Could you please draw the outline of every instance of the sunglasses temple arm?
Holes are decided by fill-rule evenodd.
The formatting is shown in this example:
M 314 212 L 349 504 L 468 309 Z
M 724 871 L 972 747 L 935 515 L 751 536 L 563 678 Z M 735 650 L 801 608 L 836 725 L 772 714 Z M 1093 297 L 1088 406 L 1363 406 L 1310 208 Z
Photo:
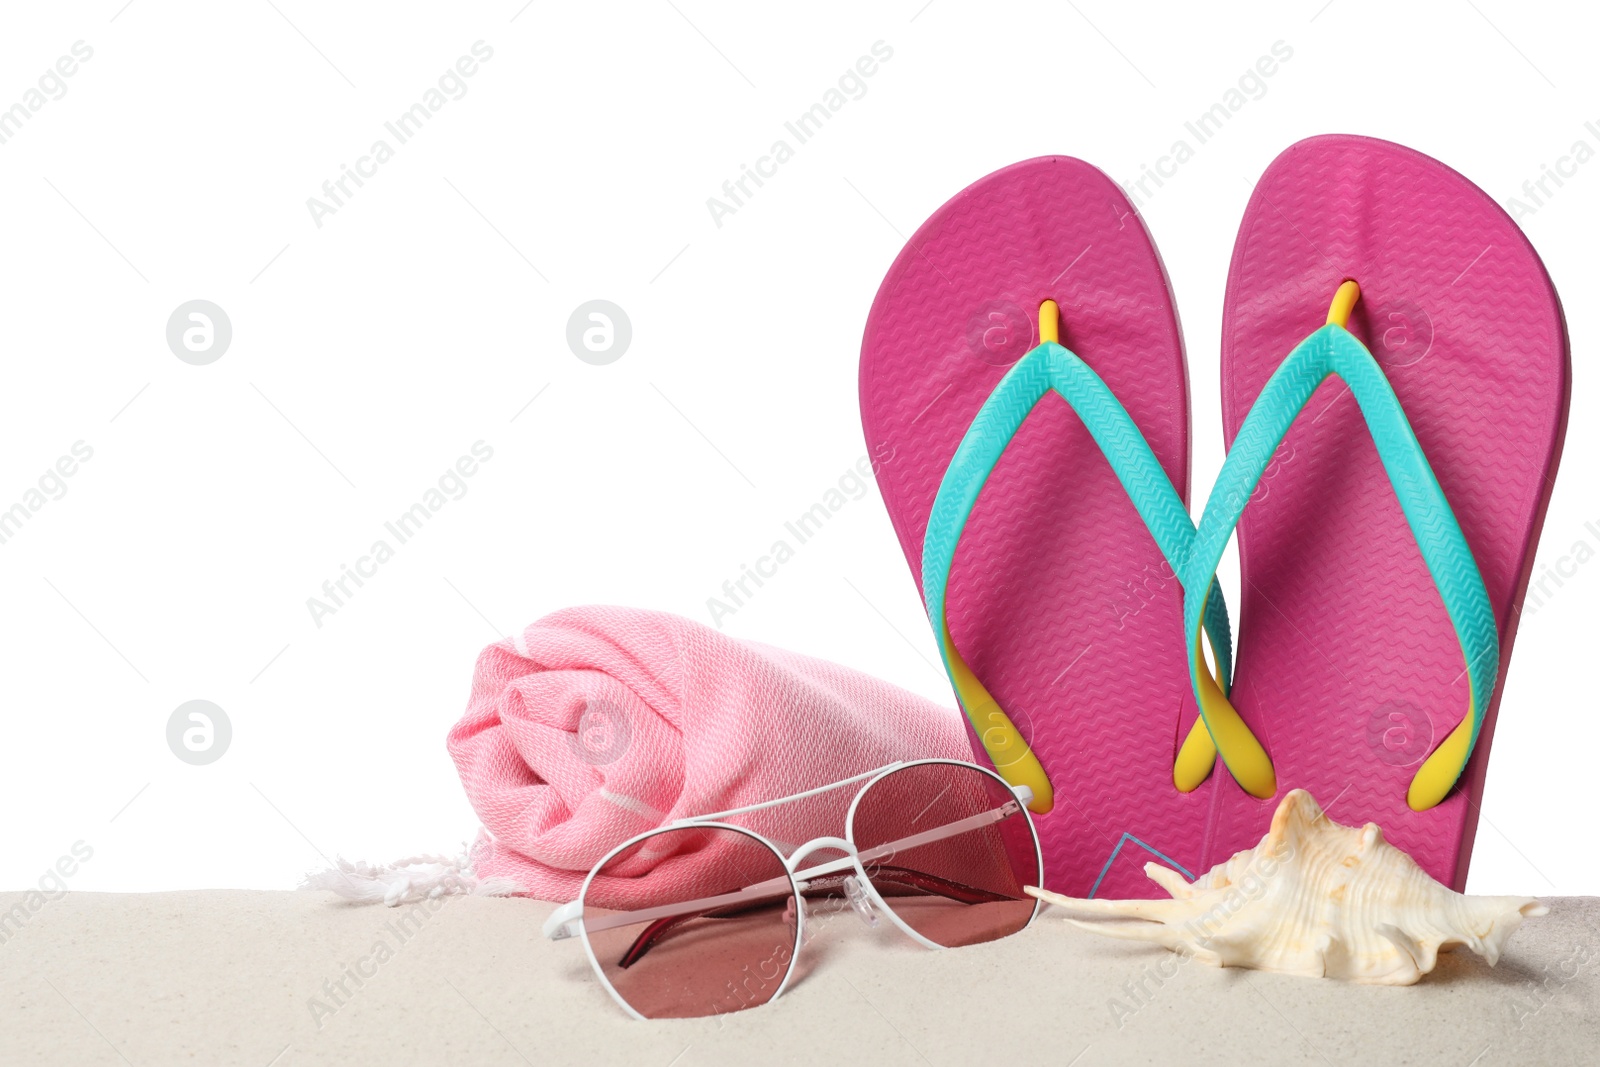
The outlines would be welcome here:
M 711 910 L 761 899 L 789 889 L 788 878 L 774 878 L 734 892 L 646 909 L 618 913 L 584 920 L 585 929 L 594 932 Z M 858 857 L 862 863 L 875 862 L 905 850 L 941 840 L 1000 821 L 1018 812 L 1031 796 L 1023 797 L 1026 787 L 1016 789 L 1019 798 L 987 812 L 872 848 Z M 543 934 L 552 941 L 576 936 L 583 909 L 580 900 L 559 907 L 545 923 Z M 848 869 L 855 861 L 847 857 L 796 873 L 795 878 L 801 882 Z
M 544 931 L 549 940 L 559 940 L 576 936 L 579 922 L 590 933 L 661 919 L 719 909 L 791 892 L 791 881 L 786 876 L 769 880 L 733 892 L 651 908 L 583 919 L 581 901 L 575 901 L 563 906 L 547 920 Z
M 893 856 L 902 851 L 942 840 L 1001 821 L 1020 811 L 1027 800 L 1009 802 L 997 808 L 911 836 L 877 846 L 859 854 L 859 860 L 865 865 Z M 803 879 L 814 872 L 806 871 L 797 873 L 796 878 Z M 1018 793 L 1028 793 L 1029 800 L 1032 792 L 1021 786 Z
M 582 900 L 575 900 L 558 906 L 546 920 L 542 929 L 543 936 L 551 940 L 563 940 L 577 935 L 576 922 L 582 915 Z

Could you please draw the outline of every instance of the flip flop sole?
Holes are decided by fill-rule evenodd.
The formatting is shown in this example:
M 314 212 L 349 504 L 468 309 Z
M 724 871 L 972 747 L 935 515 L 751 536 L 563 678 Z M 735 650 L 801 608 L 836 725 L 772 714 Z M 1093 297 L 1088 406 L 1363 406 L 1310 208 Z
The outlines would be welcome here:
M 1518 616 L 1564 436 L 1569 396 L 1569 352 L 1559 300 L 1539 259 L 1520 230 L 1490 197 L 1449 167 L 1410 149 L 1369 138 L 1331 134 L 1295 144 L 1268 166 L 1246 210 L 1231 262 L 1221 348 L 1224 431 L 1230 443 L 1268 378 L 1291 349 L 1323 322 L 1331 296 L 1344 279 L 1356 279 L 1362 291 L 1349 329 L 1369 347 L 1393 386 L 1471 548 L 1493 605 L 1501 643 L 1500 682 L 1472 758 L 1453 793 L 1430 811 L 1410 811 L 1405 791 L 1420 763 L 1466 714 L 1469 700 L 1461 648 L 1352 396 L 1337 378 L 1324 382 L 1286 436 L 1238 525 L 1242 583 L 1233 703 L 1272 756 L 1280 789 L 1307 788 L 1341 823 L 1375 822 L 1439 881 L 1464 889 L 1497 709 Z M 1257 843 L 1280 798 L 1257 799 L 1224 782 L 1209 863 Z
M 979 496 L 954 557 L 946 613 L 957 649 L 1028 740 L 1052 781 L 1055 807 L 1036 819 L 1045 857 L 1046 887 L 1065 893 L 1138 897 L 1162 895 L 1142 874 L 1142 862 L 1157 857 L 1193 876 L 1203 853 L 1214 779 L 1186 796 L 1171 784 L 1175 747 L 1196 717 L 1183 651 L 1181 592 L 1177 580 L 1100 450 L 1066 402 L 1047 394 L 1029 414 Z M 879 461 L 878 482 L 914 578 L 920 582 L 927 519 L 945 471 L 976 413 L 1008 369 L 1037 343 L 1038 305 L 1051 298 L 1060 304 L 1062 341 L 1100 375 L 1138 425 L 1173 485 L 1186 494 L 1188 474 L 1187 380 L 1178 321 L 1161 262 L 1132 206 L 1114 182 L 1082 160 L 1048 157 L 1019 163 L 980 180 L 944 205 L 920 228 L 892 265 L 871 309 L 862 347 L 860 398 L 867 446 Z M 990 763 L 969 725 L 975 758 Z

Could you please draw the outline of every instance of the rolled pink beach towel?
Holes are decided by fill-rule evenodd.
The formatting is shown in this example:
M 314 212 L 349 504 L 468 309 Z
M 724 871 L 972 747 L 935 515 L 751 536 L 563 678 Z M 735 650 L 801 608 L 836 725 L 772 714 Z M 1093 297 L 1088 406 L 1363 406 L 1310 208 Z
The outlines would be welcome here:
M 732 637 L 670 613 L 592 605 L 558 611 L 484 650 L 478 658 L 468 709 L 446 742 L 472 805 L 484 827 L 473 853 L 475 876 L 541 899 L 575 899 L 589 870 L 622 840 L 680 818 L 730 809 L 811 789 L 905 758 L 970 758 L 962 720 L 956 712 L 865 674 L 829 662 Z M 623 876 L 597 879 L 589 899 L 602 907 L 636 907 L 670 886 L 700 879 L 718 859 L 711 852 L 659 857 Z M 843 836 L 843 811 L 853 793 L 848 788 L 820 801 L 784 806 L 737 820 L 784 846 L 822 835 Z

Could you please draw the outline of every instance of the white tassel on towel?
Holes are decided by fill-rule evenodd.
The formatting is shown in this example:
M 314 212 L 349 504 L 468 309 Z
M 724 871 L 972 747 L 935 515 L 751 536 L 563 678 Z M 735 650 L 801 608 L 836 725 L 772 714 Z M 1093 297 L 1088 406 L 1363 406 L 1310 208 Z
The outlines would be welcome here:
M 392 864 L 374 866 L 363 861 L 353 863 L 338 856 L 337 867 L 307 874 L 299 887 L 303 889 L 331 891 L 348 900 L 360 903 L 382 903 L 391 908 L 441 896 L 463 894 L 494 896 L 509 896 L 522 891 L 521 887 L 502 879 L 480 880 L 474 872 L 471 854 L 463 853 L 457 855 L 421 854 L 399 860 Z

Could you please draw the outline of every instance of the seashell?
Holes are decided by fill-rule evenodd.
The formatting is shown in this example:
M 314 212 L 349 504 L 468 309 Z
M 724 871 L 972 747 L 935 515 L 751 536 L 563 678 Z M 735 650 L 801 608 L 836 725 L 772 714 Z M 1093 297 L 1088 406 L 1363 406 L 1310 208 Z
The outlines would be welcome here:
M 1439 952 L 1463 944 L 1495 965 L 1506 942 L 1526 917 L 1545 916 L 1549 909 L 1533 897 L 1459 895 L 1430 877 L 1408 854 L 1387 842 L 1373 822 L 1358 829 L 1332 822 L 1307 791 L 1295 789 L 1283 797 L 1264 839 L 1188 884 L 1179 873 L 1153 862 L 1144 871 L 1173 899 L 1120 901 L 1070 898 L 1033 887 L 1026 892 L 1068 912 L 1073 925 L 1113 937 L 1150 942 L 1216 966 L 1248 968 L 1302 976 L 1339 978 L 1365 984 L 1410 985 L 1435 968 Z

